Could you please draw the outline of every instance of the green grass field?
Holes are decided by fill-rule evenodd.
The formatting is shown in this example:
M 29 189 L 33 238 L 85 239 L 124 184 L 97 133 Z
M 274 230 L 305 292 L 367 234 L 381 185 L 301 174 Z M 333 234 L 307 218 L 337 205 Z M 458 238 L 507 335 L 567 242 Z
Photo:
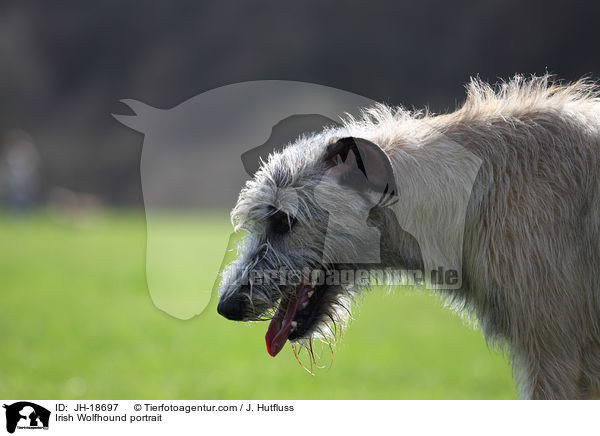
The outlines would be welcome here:
M 403 292 L 386 295 L 376 290 L 366 297 L 355 320 L 345 331 L 343 341 L 338 344 L 331 365 L 329 351 L 323 352 L 322 361 L 328 365 L 311 376 L 298 365 L 288 344 L 276 359 L 267 355 L 264 343 L 265 323 L 241 324 L 227 321 L 216 314 L 216 296 L 202 314 L 188 321 L 173 318 L 153 306 L 146 286 L 145 267 L 146 227 L 143 215 L 132 213 L 114 213 L 77 223 L 57 221 L 42 215 L 18 219 L 0 218 L 0 397 L 35 399 L 135 399 L 515 399 L 515 391 L 505 358 L 487 349 L 481 333 L 463 324 L 461 319 L 442 307 L 436 298 L 424 294 Z M 204 216 L 201 227 L 220 247 L 229 236 L 230 228 L 227 222 Z M 205 271 L 205 286 L 209 290 L 215 277 L 214 271 Z M 220 261 L 224 252 L 216 248 L 213 253 L 203 253 Z

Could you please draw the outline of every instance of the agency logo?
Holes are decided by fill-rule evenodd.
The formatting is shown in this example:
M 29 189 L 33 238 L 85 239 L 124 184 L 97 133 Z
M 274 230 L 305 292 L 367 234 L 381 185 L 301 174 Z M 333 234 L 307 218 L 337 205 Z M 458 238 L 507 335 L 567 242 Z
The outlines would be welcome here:
M 14 433 L 16 429 L 42 429 L 47 430 L 49 425 L 50 416 L 51 412 L 45 408 L 34 403 L 25 401 L 21 401 L 8 405 L 2 405 L 6 410 L 6 428 L 9 433 Z
M 159 109 L 131 99 L 121 100 L 131 114 L 113 115 L 119 122 L 144 135 L 140 164 L 140 173 L 147 227 L 146 270 L 147 285 L 154 305 L 177 319 L 190 319 L 204 310 L 227 274 L 237 278 L 238 273 L 225 270 L 235 259 L 242 231 L 218 243 L 205 226 L 206 221 L 194 213 L 210 210 L 230 210 L 237 204 L 242 189 L 270 154 L 298 141 L 308 150 L 338 137 L 329 153 L 322 176 L 313 175 L 307 189 L 277 189 L 277 207 L 292 217 L 301 203 L 308 216 L 328 216 L 324 241 L 309 239 L 311 247 L 323 245 L 321 260 L 322 265 L 369 265 L 370 270 L 390 264 L 381 257 L 381 245 L 390 241 L 383 235 L 392 230 L 411 246 L 411 260 L 406 262 L 423 273 L 419 279 L 427 289 L 461 289 L 464 226 L 470 195 L 482 160 L 420 118 L 420 135 L 434 141 L 444 155 L 444 160 L 432 159 L 425 175 L 423 166 L 396 162 L 395 167 L 380 146 L 359 135 L 350 142 L 355 129 L 364 129 L 358 120 L 364 119 L 388 134 L 387 120 L 397 116 L 381 108 L 371 99 L 342 90 L 305 82 L 268 80 L 231 84 L 202 93 L 172 108 Z M 268 177 L 299 173 L 301 169 L 293 166 L 304 162 L 299 151 L 289 162 L 282 160 Z M 214 280 L 212 289 L 200 287 L 209 271 L 224 271 Z M 346 187 L 344 201 L 337 201 L 331 194 L 339 182 Z M 443 197 L 444 204 L 424 210 L 423 204 Z M 221 264 L 217 257 L 200 255 L 209 252 L 225 252 Z M 224 213 L 210 216 L 224 223 L 230 218 Z

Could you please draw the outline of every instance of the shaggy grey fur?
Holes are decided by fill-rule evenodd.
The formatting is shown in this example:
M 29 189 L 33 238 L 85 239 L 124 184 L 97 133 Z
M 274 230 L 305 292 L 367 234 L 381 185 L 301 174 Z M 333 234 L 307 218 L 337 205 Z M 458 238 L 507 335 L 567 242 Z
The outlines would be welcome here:
M 267 318 L 280 299 L 293 298 L 294 286 L 282 285 L 276 279 L 260 284 L 245 285 L 245 280 L 253 269 L 286 269 L 300 273 L 304 268 L 327 270 L 340 262 L 328 258 L 323 249 L 324 238 L 333 239 L 333 252 L 360 253 L 370 241 L 361 238 L 365 208 L 370 209 L 369 195 L 349 194 L 346 186 L 322 175 L 329 169 L 322 162 L 328 146 L 343 137 L 363 138 L 379 146 L 390 159 L 401 196 L 406 199 L 370 210 L 370 218 L 382 234 L 380 267 L 423 268 L 423 257 L 418 234 L 432 234 L 433 245 L 440 238 L 439 252 L 449 254 L 441 240 L 461 233 L 462 245 L 462 259 L 462 284 L 460 288 L 438 292 L 455 308 L 476 319 L 489 343 L 508 350 L 522 398 L 547 399 L 591 398 L 600 395 L 600 286 L 595 275 L 600 271 L 600 104 L 596 88 L 586 81 L 561 86 L 546 76 L 527 79 L 517 77 L 494 88 L 476 79 L 468 85 L 465 105 L 451 114 L 437 115 L 379 106 L 366 110 L 362 119 L 347 119 L 344 125 L 301 138 L 278 153 L 273 154 L 242 191 L 231 216 L 236 229 L 249 232 L 240 245 L 240 257 L 223 272 L 221 301 L 237 297 L 244 308 L 240 320 Z M 347 317 L 353 296 L 369 286 L 338 286 L 328 287 L 317 322 L 296 341 L 304 343 L 317 336 L 330 337 L 335 327 Z M 479 159 L 481 164 L 475 180 L 457 174 L 456 154 L 450 153 L 450 143 L 459 144 Z M 275 238 L 268 232 L 274 216 L 290 217 L 289 231 Z M 465 220 L 455 219 L 457 192 L 470 194 Z M 346 234 L 328 234 L 330 215 L 342 217 Z M 403 223 L 414 222 L 414 228 L 408 232 Z M 325 192 L 316 203 L 314 191 Z M 350 262 L 345 267 L 360 268 Z

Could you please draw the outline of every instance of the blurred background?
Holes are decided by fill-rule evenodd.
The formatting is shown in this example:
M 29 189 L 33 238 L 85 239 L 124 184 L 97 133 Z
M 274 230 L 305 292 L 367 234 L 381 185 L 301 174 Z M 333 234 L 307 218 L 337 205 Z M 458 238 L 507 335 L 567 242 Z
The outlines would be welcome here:
M 554 73 L 561 79 L 574 80 L 586 74 L 596 79 L 600 68 L 596 32 L 600 3 L 581 1 L 497 1 L 348 2 L 327 4 L 313 0 L 293 3 L 163 2 L 104 1 L 100 2 L 1 2 L 0 7 L 0 201 L 0 398 L 515 398 L 506 358 L 487 349 L 479 330 L 468 327 L 430 296 L 416 293 L 386 296 L 376 292 L 366 298 L 357 322 L 350 325 L 329 369 L 329 351 L 323 352 L 327 367 L 310 376 L 299 367 L 290 350 L 273 360 L 264 352 L 264 324 L 238 325 L 216 317 L 214 297 L 206 312 L 189 321 L 175 320 L 153 306 L 146 287 L 145 267 L 146 227 L 139 170 L 143 136 L 117 123 L 110 113 L 128 113 L 119 100 L 129 97 L 159 108 L 170 108 L 202 92 L 237 82 L 271 79 L 311 82 L 350 91 L 378 101 L 441 112 L 454 109 L 464 98 L 463 85 L 474 75 L 492 81 L 519 73 Z M 232 232 L 228 222 L 220 218 L 227 207 L 216 194 L 202 213 L 202 229 L 219 245 Z M 207 269 L 205 286 L 212 287 L 216 271 Z M 212 255 L 218 265 L 224 253 L 217 249 Z

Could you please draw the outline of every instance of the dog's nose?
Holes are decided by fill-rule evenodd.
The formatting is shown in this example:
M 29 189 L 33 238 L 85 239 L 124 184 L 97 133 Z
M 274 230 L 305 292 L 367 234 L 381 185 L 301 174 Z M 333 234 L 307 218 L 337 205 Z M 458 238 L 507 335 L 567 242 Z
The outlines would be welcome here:
M 234 294 L 226 298 L 222 296 L 217 307 L 217 312 L 224 317 L 230 320 L 239 321 L 243 320 L 246 311 L 246 307 L 245 302 L 243 297 Z

